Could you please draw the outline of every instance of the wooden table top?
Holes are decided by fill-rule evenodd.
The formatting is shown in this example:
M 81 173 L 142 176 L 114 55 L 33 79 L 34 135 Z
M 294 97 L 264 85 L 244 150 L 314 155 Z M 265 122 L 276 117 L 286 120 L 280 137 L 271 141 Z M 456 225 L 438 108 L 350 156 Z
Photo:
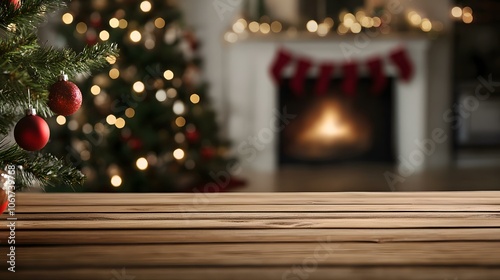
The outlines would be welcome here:
M 259 279 L 419 279 L 454 280 L 477 279 L 500 279 L 500 192 L 468 192 L 424 193 L 264 193 L 184 194 L 41 194 L 18 193 L 16 197 L 15 216 L 0 215 L 0 279 L 65 279 L 147 280 L 158 279 Z M 15 240 L 15 273 L 9 272 L 6 259 L 10 249 L 6 243 L 13 233 Z M 8 217 L 15 218 L 15 231 L 10 231 Z

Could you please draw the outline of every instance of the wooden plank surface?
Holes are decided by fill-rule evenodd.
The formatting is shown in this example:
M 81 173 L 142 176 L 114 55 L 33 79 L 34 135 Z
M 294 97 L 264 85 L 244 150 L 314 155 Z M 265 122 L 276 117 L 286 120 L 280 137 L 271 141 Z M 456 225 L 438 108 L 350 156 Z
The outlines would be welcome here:
M 223 279 L 454 279 L 500 279 L 500 192 L 474 192 L 424 193 L 361 193 L 185 194 L 35 194 L 21 193 L 16 195 L 16 273 L 7 273 L 6 256 L 8 249 L 6 241 L 10 233 L 6 214 L 0 228 L 0 279 Z

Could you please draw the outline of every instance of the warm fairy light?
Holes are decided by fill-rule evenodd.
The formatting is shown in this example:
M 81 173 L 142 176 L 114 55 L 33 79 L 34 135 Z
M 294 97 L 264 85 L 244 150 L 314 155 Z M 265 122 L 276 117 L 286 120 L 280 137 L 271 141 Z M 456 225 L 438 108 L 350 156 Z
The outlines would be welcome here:
M 176 149 L 173 153 L 174 158 L 178 160 L 182 160 L 184 158 L 185 154 L 183 150 L 181 149 Z
M 136 42 L 136 43 L 140 41 L 141 41 L 142 37 L 141 33 L 139 31 L 135 30 L 131 32 L 129 38 L 130 36 L 130 38 L 132 42 Z
M 148 160 L 147 162 L 146 158 L 142 157 L 138 159 L 137 158 L 136 165 L 139 170 L 146 170 L 148 167 Z
M 151 2 L 147 1 L 143 1 L 140 5 L 140 9 L 144 12 L 147 12 L 151 11 L 152 7 L 152 6 Z
M 245 26 L 241 21 L 238 21 L 233 24 L 232 28 L 235 33 L 242 33 L 244 32 L 246 27 Z
M 108 56 L 107 55 L 106 60 L 107 62 L 112 65 L 115 64 L 117 59 L 116 56 L 112 55 Z
M 469 24 L 473 22 L 473 18 L 472 14 L 465 14 L 464 12 L 463 18 L 463 22 L 467 24 Z
M 460 18 L 462 16 L 462 12 L 463 13 L 461 8 L 457 6 L 456 6 L 452 8 L 451 12 L 452 16 L 456 18 Z
M 127 108 L 125 111 L 125 115 L 129 118 L 133 118 L 135 115 L 135 110 L 132 108 Z
M 281 32 L 283 27 L 282 24 L 278 21 L 274 21 L 273 23 L 272 21 L 271 28 L 272 32 L 277 33 Z
M 118 28 L 119 26 L 119 20 L 116 18 L 111 18 L 109 21 L 109 23 L 110 27 L 114 28 Z
M 106 121 L 109 125 L 115 125 L 117 119 L 116 116 L 115 116 L 111 114 L 107 116 Z
M 87 29 L 87 25 L 83 22 L 79 22 L 76 26 L 76 31 L 81 34 L 82 34 L 86 33 L 88 28 Z
M 350 29 L 343 24 L 340 24 L 337 30 L 338 34 L 342 35 L 347 33 L 349 30 Z
M 355 16 L 351 13 L 346 13 L 343 17 L 343 24 L 348 28 L 350 28 L 356 21 L 356 20 Z
M 72 120 L 70 121 L 69 121 L 67 126 L 69 130 L 74 131 L 78 130 L 79 126 L 78 122 L 76 120 Z
M 117 79 L 120 75 L 120 71 L 116 68 L 114 68 L 110 70 L 109 73 L 109 77 L 112 79 Z
M 173 71 L 169 70 L 167 70 L 163 73 L 165 74 L 163 75 L 166 80 L 172 80 L 174 78 L 174 74 Z
M 145 89 L 145 84 L 140 81 L 136 81 L 133 85 L 133 90 L 138 93 L 142 93 Z
M 410 22 L 413 26 L 418 26 L 422 24 L 422 20 L 421 16 L 417 13 L 413 11 L 408 14 L 408 18 Z
M 328 25 L 329 28 L 332 28 L 334 25 L 334 20 L 330 17 L 328 17 L 324 19 L 324 23 Z
M 356 22 L 352 24 L 350 28 L 352 32 L 356 34 L 361 32 L 361 25 L 357 22 Z
M 66 124 L 66 117 L 61 115 L 60 115 L 56 118 L 56 122 L 60 125 L 62 126 L 62 125 Z
M 114 175 L 113 177 L 112 175 L 111 181 L 110 181 L 113 187 L 120 187 L 122 183 L 122 178 L 118 175 Z
M 147 39 L 144 44 L 146 48 L 150 50 L 154 48 L 156 44 L 155 41 L 156 40 L 151 39 Z
M 378 17 L 373 17 L 373 27 L 380 27 L 382 23 L 381 19 Z
M 472 14 L 473 11 L 472 10 L 470 7 L 467 6 L 463 8 L 463 12 L 464 16 L 466 14 Z
M 99 33 L 99 38 L 103 41 L 107 41 L 110 37 L 110 35 L 108 31 L 104 30 Z
M 93 85 L 90 90 L 93 95 L 99 95 L 101 91 L 101 88 L 97 85 Z
M 160 18 L 155 19 L 154 24 L 156 28 L 160 29 L 164 27 L 165 27 L 166 22 L 165 21 L 163 18 L 159 17 Z
M 190 101 L 194 104 L 198 104 L 200 101 L 200 96 L 197 94 L 192 94 L 190 97 Z
M 156 92 L 155 97 L 159 102 L 163 102 L 167 100 L 167 95 L 165 91 L 166 90 L 161 89 Z
M 355 17 L 358 22 L 360 22 L 366 17 L 366 13 L 364 11 L 360 10 L 361 11 L 356 12 Z
M 123 19 L 120 19 L 119 22 L 119 28 L 123 29 L 127 28 L 128 24 L 127 20 Z
M 319 36 L 322 37 L 326 36 L 328 34 L 329 30 L 330 27 L 325 23 L 320 23 L 322 24 L 319 24 L 317 33 L 318 33 Z
M 231 43 L 235 43 L 238 39 L 238 35 L 236 33 L 232 32 L 227 32 L 224 34 L 224 38 L 227 42 Z
M 312 33 L 312 32 L 316 32 L 318 29 L 318 24 L 315 20 L 311 20 L 307 22 L 306 27 L 308 31 Z
M 430 20 L 426 18 L 425 17 L 422 21 L 421 26 L 421 30 L 425 32 L 427 32 L 431 31 L 432 27 L 432 24 Z
M 62 19 L 63 23 L 68 24 L 68 25 L 72 23 L 74 19 L 73 15 L 70 13 L 65 13 L 62 17 Z
M 176 142 L 176 143 L 180 144 L 185 142 L 186 138 L 184 134 L 180 132 L 176 134 L 175 133 L 174 139 Z
M 175 88 L 171 88 L 167 90 L 167 97 L 170 98 L 175 98 L 177 95 L 177 90 Z
M 369 28 L 373 26 L 373 19 L 372 19 L 369 17 L 364 17 L 360 22 L 361 26 L 367 28 Z
M 126 123 L 126 121 L 122 118 L 121 117 L 117 119 L 115 123 L 115 126 L 119 129 L 121 129 L 125 127 Z
M 173 112 L 178 115 L 180 115 L 184 114 L 185 110 L 185 106 L 183 102 L 179 100 L 178 100 L 174 102 L 173 107 Z
M 266 23 L 262 23 L 260 26 L 260 29 L 261 33 L 266 34 L 270 33 L 271 29 L 271 28 L 270 24 Z
M 103 133 L 105 131 L 105 127 L 102 123 L 98 123 L 94 125 L 94 130 L 99 133 Z
M 175 121 L 175 124 L 179 127 L 184 127 L 186 123 L 186 121 L 184 117 L 177 117 Z
M 254 21 L 250 23 L 249 26 L 248 25 L 250 31 L 254 33 L 258 32 L 260 28 L 260 26 L 258 22 Z
M 91 124 L 87 123 L 82 126 L 82 131 L 84 134 L 88 134 L 92 133 L 93 129 L 93 126 Z

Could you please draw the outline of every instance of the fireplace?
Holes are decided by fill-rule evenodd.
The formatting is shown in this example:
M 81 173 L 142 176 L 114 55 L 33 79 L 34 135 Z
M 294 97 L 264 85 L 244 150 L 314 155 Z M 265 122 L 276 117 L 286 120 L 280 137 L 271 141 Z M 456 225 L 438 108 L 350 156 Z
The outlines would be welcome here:
M 305 94 L 301 96 L 294 95 L 289 86 L 289 80 L 284 80 L 279 89 L 278 100 L 279 108 L 287 108 L 287 112 L 298 116 L 280 131 L 278 143 L 278 157 L 279 165 L 325 164 L 331 164 L 353 162 L 367 162 L 394 163 L 393 122 L 393 109 L 392 78 L 384 92 L 376 96 L 370 93 L 371 78 L 363 78 L 358 81 L 357 92 L 355 96 L 347 96 L 340 90 L 342 79 L 332 79 L 327 95 L 317 96 L 313 94 Z M 312 92 L 316 79 L 309 79 L 306 83 L 306 92 Z
M 284 48 L 294 53 L 309 57 L 316 61 L 346 61 L 341 47 L 345 42 L 355 47 L 356 37 L 346 40 L 341 38 L 300 40 L 292 39 L 276 41 L 271 36 L 265 39 L 247 39 L 227 46 L 224 68 L 225 89 L 229 111 L 227 119 L 228 134 L 234 143 L 234 151 L 239 157 L 244 169 L 268 172 L 276 171 L 284 161 L 280 158 L 280 142 L 282 138 L 280 132 L 269 138 L 272 126 L 277 119 L 276 108 L 280 107 L 278 94 L 281 90 L 269 74 L 269 70 L 279 49 Z M 410 37 L 403 40 L 414 65 L 415 72 L 411 81 L 405 82 L 398 78 L 392 79 L 392 85 L 388 85 L 387 90 L 382 96 L 391 98 L 392 109 L 385 112 L 392 112 L 392 138 L 388 140 L 392 143 L 392 154 L 397 166 L 404 168 L 402 162 L 407 162 L 415 151 L 420 151 L 418 140 L 422 141 L 431 137 L 433 129 L 442 128 L 448 132 L 448 125 L 444 121 L 441 112 L 445 112 L 449 106 L 448 98 L 447 75 L 449 71 L 442 59 L 446 54 L 448 49 L 439 44 L 432 44 L 428 38 L 420 37 Z M 385 53 L 402 45 L 402 39 L 397 37 L 381 37 L 372 39 L 366 47 L 357 49 L 353 59 L 363 61 L 374 55 Z M 434 153 L 423 158 L 423 163 L 411 166 L 416 172 L 430 166 L 447 166 L 450 161 L 450 146 L 448 142 L 437 146 Z M 397 71 L 387 63 L 384 72 L 390 77 L 397 77 Z M 293 78 L 294 68 L 287 68 L 281 77 Z M 319 72 L 312 68 L 308 75 L 312 82 Z M 361 88 L 366 86 L 367 81 L 362 79 L 359 83 L 358 95 L 362 95 Z M 329 92 L 328 96 L 334 98 L 339 96 L 334 92 Z M 359 77 L 367 77 L 368 73 L 360 71 Z M 255 145 L 254 139 L 263 139 Z M 332 103 L 345 101 L 336 99 Z

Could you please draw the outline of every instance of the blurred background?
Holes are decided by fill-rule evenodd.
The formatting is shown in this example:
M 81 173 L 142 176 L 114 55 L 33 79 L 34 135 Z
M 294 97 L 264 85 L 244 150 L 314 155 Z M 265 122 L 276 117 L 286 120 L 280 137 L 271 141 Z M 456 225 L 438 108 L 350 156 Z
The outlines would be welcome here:
M 108 57 L 111 67 L 90 77 L 79 77 L 77 82 L 84 94 L 84 108 L 72 117 L 57 116 L 51 123 L 52 135 L 48 150 L 80 168 L 87 177 L 86 185 L 79 188 L 59 188 L 54 191 L 138 192 L 171 192 L 376 191 L 485 190 L 500 189 L 500 115 L 499 2 L 491 0 L 465 1 L 439 0 L 209 0 L 106 0 L 76 1 L 70 3 L 67 11 L 54 16 L 41 32 L 40 38 L 56 47 L 67 46 L 77 49 L 100 42 L 117 42 L 120 49 L 120 57 Z

